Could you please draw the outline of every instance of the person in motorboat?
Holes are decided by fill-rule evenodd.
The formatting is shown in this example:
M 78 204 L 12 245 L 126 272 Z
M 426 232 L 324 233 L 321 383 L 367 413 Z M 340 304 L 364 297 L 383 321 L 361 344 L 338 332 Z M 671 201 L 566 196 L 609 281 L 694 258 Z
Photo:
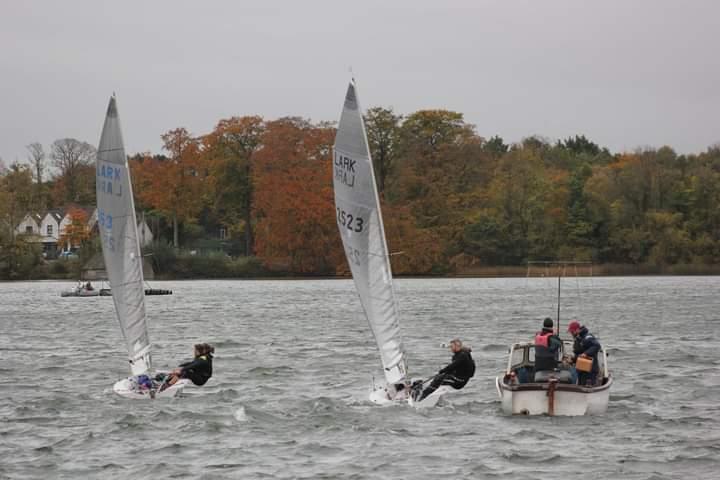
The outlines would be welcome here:
M 462 342 L 458 337 L 450 341 L 449 347 L 453 355 L 451 363 L 439 370 L 438 374 L 435 375 L 430 385 L 420 392 L 421 384 L 414 385 L 412 394 L 416 401 L 421 401 L 435 391 L 442 385 L 448 385 L 455 389 L 462 389 L 474 375 L 476 366 L 471 354 L 471 348 L 463 346 Z
M 588 331 L 587 327 L 581 325 L 576 319 L 569 323 L 567 331 L 574 337 L 574 343 L 573 350 L 576 357 L 576 362 L 578 357 L 592 358 L 592 365 L 591 372 L 578 372 L 578 385 L 595 385 L 597 380 L 597 375 L 599 371 L 599 364 L 597 354 L 601 349 L 601 345 L 597 339 Z
M 174 384 L 180 379 L 188 379 L 198 386 L 204 385 L 211 377 L 213 372 L 212 367 L 212 362 L 214 351 L 214 347 L 208 343 L 194 344 L 194 357 L 192 361 L 182 363 L 168 374 L 159 374 L 155 380 L 161 383 L 161 391 Z
M 535 335 L 534 343 L 535 345 L 535 372 L 544 371 L 554 371 L 558 366 L 559 355 L 562 350 L 562 340 L 554 333 L 554 324 L 552 318 L 544 318 L 542 330 Z

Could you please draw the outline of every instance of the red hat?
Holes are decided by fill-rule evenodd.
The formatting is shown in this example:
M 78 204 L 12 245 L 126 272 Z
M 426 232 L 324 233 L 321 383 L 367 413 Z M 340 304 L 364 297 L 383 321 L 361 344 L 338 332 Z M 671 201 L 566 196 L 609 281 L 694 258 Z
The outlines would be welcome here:
M 581 324 L 576 320 L 574 320 L 569 323 L 567 330 L 570 333 L 574 333 L 580 330 L 581 328 Z

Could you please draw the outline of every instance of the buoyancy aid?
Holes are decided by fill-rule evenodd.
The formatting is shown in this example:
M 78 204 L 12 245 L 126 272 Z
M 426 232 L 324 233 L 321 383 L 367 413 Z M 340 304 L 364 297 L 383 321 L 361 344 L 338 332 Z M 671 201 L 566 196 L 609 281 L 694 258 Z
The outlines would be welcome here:
M 538 332 L 535 336 L 535 345 L 544 347 L 548 349 L 550 342 L 550 337 L 554 334 L 553 330 L 548 332 Z

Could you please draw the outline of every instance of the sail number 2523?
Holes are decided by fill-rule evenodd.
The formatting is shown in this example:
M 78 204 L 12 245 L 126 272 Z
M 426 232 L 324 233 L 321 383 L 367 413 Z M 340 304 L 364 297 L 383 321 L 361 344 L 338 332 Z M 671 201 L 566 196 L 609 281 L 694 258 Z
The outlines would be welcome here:
M 337 212 L 337 219 L 338 223 L 349 230 L 359 233 L 363 231 L 364 225 L 364 218 L 350 214 L 339 208 L 336 208 Z

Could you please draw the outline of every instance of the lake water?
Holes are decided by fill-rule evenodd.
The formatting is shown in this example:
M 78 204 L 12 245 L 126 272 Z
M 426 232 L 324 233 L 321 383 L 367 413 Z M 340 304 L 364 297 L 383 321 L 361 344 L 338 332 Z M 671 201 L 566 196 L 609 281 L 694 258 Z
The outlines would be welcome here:
M 114 395 L 110 386 L 129 371 L 111 298 L 60 298 L 59 291 L 73 286 L 68 282 L 0 283 L 0 478 L 120 478 L 360 478 L 517 478 L 552 479 L 572 477 L 642 479 L 715 478 L 720 464 L 720 277 L 636 277 L 563 280 L 563 325 L 572 316 L 587 324 L 610 351 L 610 366 L 616 378 L 606 416 L 565 418 L 502 416 L 493 378 L 505 367 L 508 344 L 531 338 L 545 315 L 555 315 L 555 279 L 401 279 L 395 283 L 411 373 L 418 377 L 430 375 L 450 359 L 442 344 L 456 335 L 470 343 L 479 369 L 467 387 L 432 410 L 419 412 L 406 406 L 376 407 L 366 400 L 372 376 L 381 377 L 379 358 L 351 280 L 283 281 L 207 281 L 155 282 L 152 287 L 173 289 L 173 296 L 146 297 L 156 368 L 171 367 L 191 356 L 192 344 L 205 341 L 216 345 L 215 375 L 206 387 L 187 389 L 183 399 L 133 402 Z

